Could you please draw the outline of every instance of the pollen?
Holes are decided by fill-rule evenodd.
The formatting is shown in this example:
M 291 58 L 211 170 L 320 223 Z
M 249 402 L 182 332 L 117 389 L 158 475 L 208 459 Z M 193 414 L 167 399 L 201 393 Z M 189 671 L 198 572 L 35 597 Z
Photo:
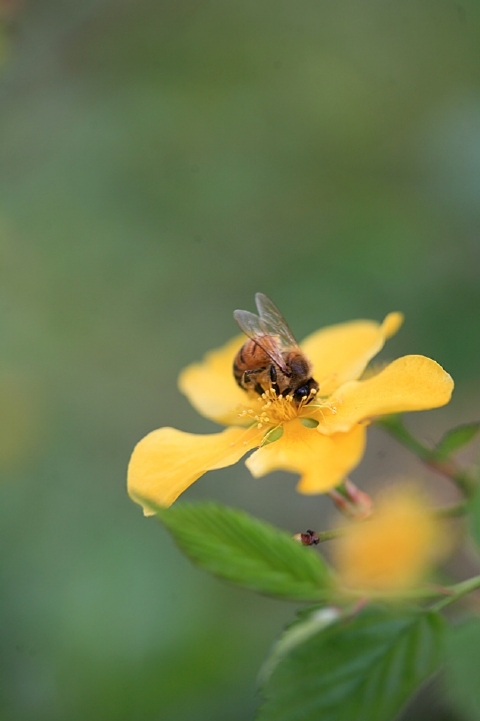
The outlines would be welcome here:
M 259 412 L 251 408 L 243 409 L 239 415 L 240 418 L 245 418 L 250 417 L 256 424 L 258 428 L 262 428 L 265 425 L 271 425 L 272 421 L 262 406 Z
M 239 415 L 239 417 L 249 417 L 257 423 L 258 428 L 268 425 L 277 425 L 308 415 L 306 406 L 312 400 L 316 393 L 313 389 L 308 396 L 299 402 L 294 400 L 293 395 L 278 395 L 274 389 L 267 389 L 262 395 L 252 399 L 252 403 L 258 407 L 254 408 L 245 408 Z M 310 412 L 314 404 L 309 407 Z
M 262 399 L 264 402 L 264 408 L 269 410 L 271 417 L 278 423 L 283 423 L 298 417 L 300 406 L 295 403 L 292 395 L 277 395 L 275 390 L 271 389 L 262 394 Z

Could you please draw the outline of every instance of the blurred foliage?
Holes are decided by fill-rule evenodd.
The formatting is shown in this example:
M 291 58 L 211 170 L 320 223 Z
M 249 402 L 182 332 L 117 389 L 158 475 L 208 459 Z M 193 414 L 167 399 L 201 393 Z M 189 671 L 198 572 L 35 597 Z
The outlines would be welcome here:
M 450 630 L 447 646 L 448 658 L 446 669 L 446 678 L 450 692 L 459 708 L 465 713 L 467 718 L 475 719 L 479 717 L 480 711 L 480 697 L 478 685 L 478 657 L 477 659 L 480 636 L 480 624 L 477 617 Z
M 457 381 L 457 395 L 448 413 L 470 422 L 478 378 L 480 277 L 480 163 L 479 6 L 475 1 L 302 2 L 108 0 L 3 2 L 1 8 L 0 56 L 5 56 L 0 89 L 0 281 L 2 439 L 0 443 L 2 563 L 1 717 L 7 721 L 77 718 L 207 721 L 244 721 L 254 709 L 255 672 L 290 609 L 205 579 L 190 568 L 154 521 L 145 521 L 125 493 L 125 469 L 132 446 L 150 429 L 166 424 L 194 431 L 214 429 L 191 412 L 175 388 L 178 370 L 236 332 L 231 310 L 252 307 L 254 291 L 265 291 L 280 306 L 299 338 L 322 325 L 361 316 L 380 320 L 391 309 L 406 312 L 406 329 L 389 345 L 388 354 L 425 353 L 443 364 Z M 279 474 L 256 482 L 240 467 L 216 473 L 189 492 L 191 497 L 214 497 L 255 511 L 293 531 L 318 526 L 326 501 L 295 496 L 293 478 Z M 380 472 L 367 462 L 358 478 Z

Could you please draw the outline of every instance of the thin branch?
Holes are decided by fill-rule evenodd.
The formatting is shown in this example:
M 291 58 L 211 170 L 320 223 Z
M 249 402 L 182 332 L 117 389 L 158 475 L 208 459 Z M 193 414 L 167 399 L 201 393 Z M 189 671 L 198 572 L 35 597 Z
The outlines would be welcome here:
M 445 591 L 449 591 L 447 596 L 431 606 L 431 610 L 438 611 L 457 601 L 458 600 L 469 593 L 480 588 L 480 574 L 467 580 L 446 588 Z
M 474 480 L 469 473 L 460 467 L 454 460 L 441 458 L 437 454 L 435 449 L 428 446 L 416 438 L 405 425 L 400 416 L 388 416 L 377 421 L 377 424 L 385 429 L 394 438 L 413 453 L 430 469 L 445 476 L 455 483 L 467 498 L 471 498 L 475 492 L 476 484 Z

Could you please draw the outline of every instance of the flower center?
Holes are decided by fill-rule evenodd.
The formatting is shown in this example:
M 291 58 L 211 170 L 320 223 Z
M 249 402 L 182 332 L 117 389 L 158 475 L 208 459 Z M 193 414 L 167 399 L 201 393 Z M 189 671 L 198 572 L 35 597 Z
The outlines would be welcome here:
M 270 389 L 255 398 L 251 397 L 255 407 L 250 408 L 244 408 L 239 415 L 240 418 L 251 417 L 256 423 L 258 428 L 268 425 L 279 425 L 299 417 L 307 417 L 309 414 L 306 408 L 307 404 L 313 399 L 316 394 L 316 390 L 312 388 L 309 395 L 299 401 L 294 400 L 293 395 L 282 396 L 277 394 L 274 389 Z

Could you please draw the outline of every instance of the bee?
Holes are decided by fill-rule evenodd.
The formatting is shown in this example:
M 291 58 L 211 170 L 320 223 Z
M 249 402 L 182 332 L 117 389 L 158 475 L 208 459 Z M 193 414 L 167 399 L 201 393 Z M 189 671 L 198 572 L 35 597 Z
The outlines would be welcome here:
M 255 299 L 259 315 L 243 310 L 234 310 L 234 317 L 240 328 L 249 338 L 236 355 L 233 365 L 233 371 L 236 382 L 244 390 L 253 391 L 260 395 L 271 389 L 284 397 L 290 395 L 297 404 L 303 401 L 310 402 L 320 386 L 312 377 L 311 363 L 300 349 L 284 318 L 274 303 L 265 294 L 257 293 Z

